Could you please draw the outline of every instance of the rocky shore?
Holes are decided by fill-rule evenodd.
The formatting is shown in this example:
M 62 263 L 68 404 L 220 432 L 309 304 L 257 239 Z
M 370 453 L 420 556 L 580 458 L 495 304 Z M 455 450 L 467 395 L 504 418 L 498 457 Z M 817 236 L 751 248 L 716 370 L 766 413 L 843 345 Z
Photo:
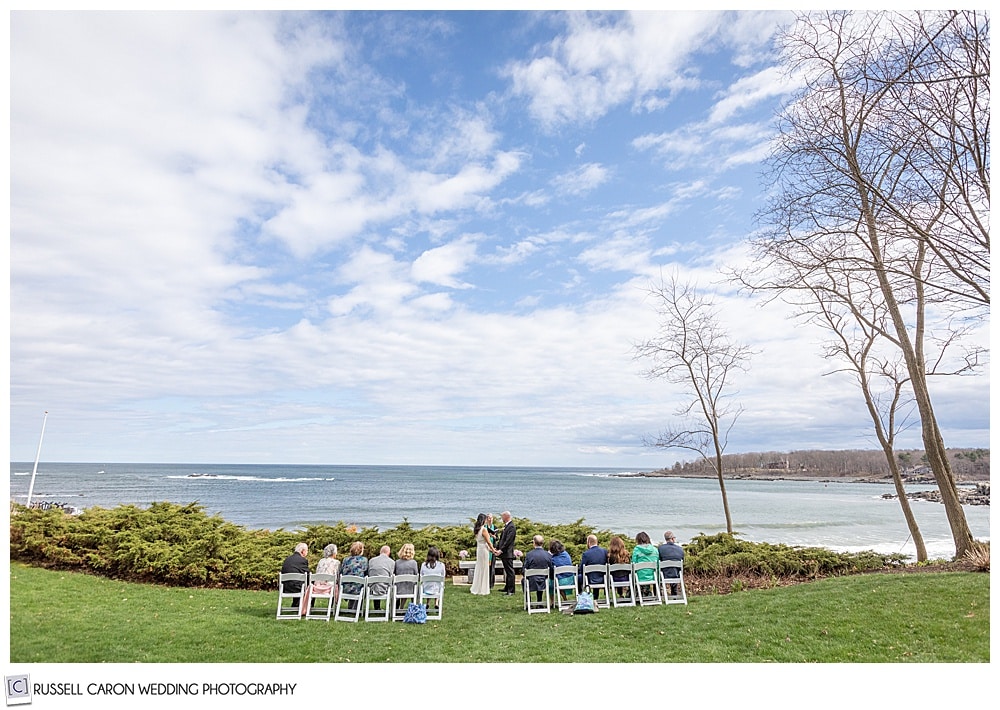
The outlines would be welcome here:
M 990 485 L 986 483 L 980 483 L 973 488 L 959 487 L 958 492 L 960 502 L 964 505 L 990 505 Z M 940 491 L 936 489 L 923 491 L 909 492 L 906 495 L 909 500 L 922 500 L 941 503 Z M 883 499 L 897 499 L 897 494 L 882 494 Z

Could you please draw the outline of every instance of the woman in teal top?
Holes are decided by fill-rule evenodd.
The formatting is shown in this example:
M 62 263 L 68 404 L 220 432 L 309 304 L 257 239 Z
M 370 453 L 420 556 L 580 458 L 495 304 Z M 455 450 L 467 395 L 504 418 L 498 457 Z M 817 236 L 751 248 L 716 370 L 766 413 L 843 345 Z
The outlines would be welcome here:
M 633 564 L 640 562 L 651 562 L 658 563 L 659 557 L 657 548 L 652 545 L 650 538 L 646 532 L 639 532 L 636 536 L 635 540 L 637 544 L 632 553 L 631 560 Z M 637 580 L 641 583 L 655 583 L 656 572 L 655 568 L 639 570 L 637 574 Z

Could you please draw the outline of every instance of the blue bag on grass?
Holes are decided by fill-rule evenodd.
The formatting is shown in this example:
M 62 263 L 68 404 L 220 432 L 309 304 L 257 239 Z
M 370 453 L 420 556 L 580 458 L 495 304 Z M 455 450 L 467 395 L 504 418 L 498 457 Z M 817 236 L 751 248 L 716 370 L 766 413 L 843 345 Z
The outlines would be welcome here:
M 409 603 L 403 619 L 403 623 L 411 623 L 422 624 L 427 622 L 427 609 L 426 604 Z
M 592 593 L 588 591 L 578 593 L 577 598 L 576 605 L 573 612 L 575 614 L 587 614 L 595 612 L 595 608 L 594 599 Z

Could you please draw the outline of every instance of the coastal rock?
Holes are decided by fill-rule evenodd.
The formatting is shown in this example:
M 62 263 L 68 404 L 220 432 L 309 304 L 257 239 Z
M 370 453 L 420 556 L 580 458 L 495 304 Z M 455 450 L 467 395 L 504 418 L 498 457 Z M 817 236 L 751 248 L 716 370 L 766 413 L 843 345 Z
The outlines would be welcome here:
M 958 496 L 962 505 L 990 505 L 990 483 L 979 483 L 974 488 L 958 487 Z M 913 500 L 923 500 L 941 503 L 941 497 L 940 492 L 937 488 L 925 491 L 907 492 L 907 498 Z M 886 493 L 881 497 L 885 499 L 896 499 L 898 495 Z

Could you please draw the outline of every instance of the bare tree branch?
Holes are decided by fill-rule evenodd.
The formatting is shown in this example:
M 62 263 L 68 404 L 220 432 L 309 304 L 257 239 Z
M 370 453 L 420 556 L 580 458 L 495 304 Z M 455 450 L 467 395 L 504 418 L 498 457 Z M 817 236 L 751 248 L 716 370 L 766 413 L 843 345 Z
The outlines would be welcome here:
M 714 466 L 720 486 L 728 533 L 733 530 L 723 474 L 722 459 L 732 429 L 744 409 L 733 401 L 732 378 L 736 373 L 747 369 L 752 352 L 748 346 L 734 342 L 720 324 L 713 303 L 690 283 L 682 283 L 675 274 L 648 289 L 661 320 L 657 336 L 635 345 L 635 357 L 652 363 L 644 373 L 647 378 L 659 378 L 684 386 L 690 397 L 680 404 L 675 413 L 684 423 L 665 430 L 653 440 L 643 440 L 648 445 L 694 451 Z

